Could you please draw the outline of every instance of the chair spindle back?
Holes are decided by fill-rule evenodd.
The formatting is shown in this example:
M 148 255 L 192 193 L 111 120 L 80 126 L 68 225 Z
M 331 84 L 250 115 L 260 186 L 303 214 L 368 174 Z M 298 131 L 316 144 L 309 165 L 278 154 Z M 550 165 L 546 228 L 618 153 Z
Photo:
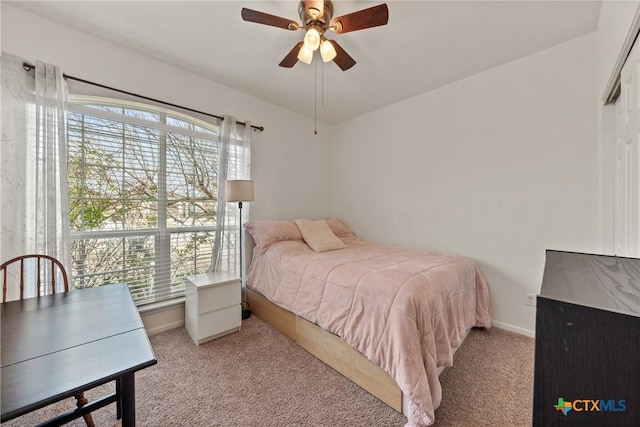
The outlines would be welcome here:
M 0 273 L 2 276 L 2 302 L 6 302 L 9 285 L 8 277 L 13 265 L 19 264 L 19 287 L 20 299 L 24 299 L 25 295 L 25 282 L 26 270 L 25 265 L 28 266 L 30 259 L 36 263 L 36 272 L 35 295 L 39 297 L 45 293 L 47 287 L 42 285 L 43 268 L 48 270 L 50 278 L 50 293 L 56 293 L 58 273 L 62 278 L 65 293 L 69 290 L 68 276 L 65 269 L 60 261 L 53 257 L 41 254 L 28 254 L 13 258 L 5 262 L 0 265 Z

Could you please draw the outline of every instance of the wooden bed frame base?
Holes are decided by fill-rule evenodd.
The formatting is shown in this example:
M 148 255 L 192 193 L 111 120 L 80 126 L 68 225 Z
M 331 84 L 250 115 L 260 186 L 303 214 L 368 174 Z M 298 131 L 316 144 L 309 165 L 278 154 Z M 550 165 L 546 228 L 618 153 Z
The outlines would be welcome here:
M 293 340 L 301 347 L 399 412 L 403 412 L 402 392 L 393 378 L 337 336 L 302 318 L 276 305 L 252 289 L 247 286 L 246 291 L 246 298 L 249 309 L 259 318 Z

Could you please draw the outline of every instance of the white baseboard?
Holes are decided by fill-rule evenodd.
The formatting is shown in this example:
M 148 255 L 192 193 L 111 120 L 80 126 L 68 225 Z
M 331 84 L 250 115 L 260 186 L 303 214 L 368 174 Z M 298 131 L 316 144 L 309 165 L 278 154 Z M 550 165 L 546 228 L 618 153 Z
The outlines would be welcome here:
M 170 303 L 162 304 L 150 307 L 143 307 L 139 310 L 144 325 L 148 335 L 150 336 L 176 328 L 185 326 L 185 316 L 184 299 L 180 300 L 176 300 Z
M 178 321 L 171 323 L 166 323 L 155 327 L 149 328 L 145 328 L 148 336 L 152 336 L 169 330 L 177 328 L 182 327 L 185 325 L 184 318 L 182 321 Z
M 492 323 L 495 327 L 509 331 L 523 335 L 533 338 L 535 338 L 535 331 L 523 328 L 506 323 L 494 320 L 492 320 Z

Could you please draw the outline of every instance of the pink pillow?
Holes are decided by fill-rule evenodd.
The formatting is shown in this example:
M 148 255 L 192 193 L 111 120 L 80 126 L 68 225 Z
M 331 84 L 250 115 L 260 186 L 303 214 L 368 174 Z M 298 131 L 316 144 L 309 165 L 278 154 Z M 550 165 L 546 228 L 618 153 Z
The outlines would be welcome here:
M 351 237 L 355 237 L 355 233 L 347 227 L 339 220 L 335 218 L 326 219 L 326 221 L 332 231 L 336 236 L 340 238 Z
M 286 241 L 290 240 L 295 241 L 303 241 L 302 236 L 296 224 L 292 221 L 264 221 L 255 221 L 245 224 L 245 229 L 250 233 L 254 240 L 256 245 L 260 250 L 265 249 L 272 244 L 281 241 Z

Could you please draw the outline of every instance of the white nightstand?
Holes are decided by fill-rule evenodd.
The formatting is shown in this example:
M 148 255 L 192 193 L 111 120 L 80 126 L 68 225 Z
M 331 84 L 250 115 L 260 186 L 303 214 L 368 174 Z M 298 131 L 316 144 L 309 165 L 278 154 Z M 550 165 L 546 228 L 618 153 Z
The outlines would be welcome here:
M 187 277 L 185 285 L 186 300 L 185 305 L 185 327 L 193 340 L 197 345 L 233 332 L 239 331 L 241 327 L 241 282 L 238 276 L 225 272 L 212 272 Z

